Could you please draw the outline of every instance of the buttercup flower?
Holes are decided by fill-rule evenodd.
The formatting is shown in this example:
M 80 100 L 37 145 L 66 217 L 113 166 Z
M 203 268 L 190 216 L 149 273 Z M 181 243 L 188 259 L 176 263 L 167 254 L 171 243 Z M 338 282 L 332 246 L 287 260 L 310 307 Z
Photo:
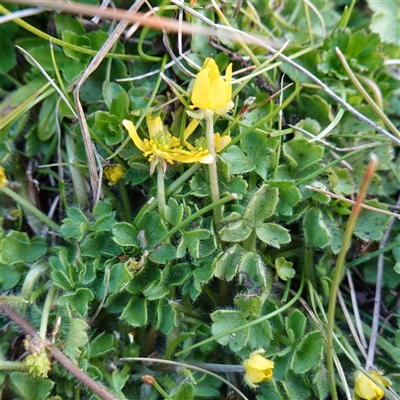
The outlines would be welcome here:
M 6 186 L 9 182 L 6 177 L 4 169 L 1 165 L 0 168 L 0 187 Z
M 166 170 L 167 163 L 173 164 L 175 161 L 185 163 L 191 163 L 198 162 L 206 164 L 212 163 L 213 159 L 206 148 L 191 146 L 185 149 L 180 145 L 179 139 L 164 130 L 164 127 L 160 116 L 153 119 L 147 115 L 146 120 L 149 132 L 149 139 L 141 139 L 138 135 L 133 123 L 128 120 L 122 120 L 124 125 L 137 148 L 141 150 L 145 157 L 149 157 L 149 162 L 151 162 L 151 173 L 153 173 L 156 165 L 159 164 Z
M 111 186 L 117 183 L 123 176 L 125 172 L 121 166 L 119 165 L 116 165 L 112 166 L 108 166 L 104 169 L 104 173 L 105 177 L 109 180 Z
M 213 58 L 207 58 L 204 63 L 202 68 L 196 77 L 191 96 L 191 100 L 194 108 L 199 108 L 199 111 L 188 111 L 188 113 L 191 117 L 200 119 L 205 117 L 204 116 L 207 109 L 219 115 L 223 114 L 230 110 L 234 105 L 231 99 L 232 93 L 232 86 L 230 83 L 232 79 L 232 64 L 229 64 L 226 70 L 226 80 L 220 77 L 218 67 Z
M 357 395 L 356 399 L 359 398 L 365 400 L 381 400 L 384 396 L 384 391 L 367 376 L 360 371 L 357 371 L 354 376 L 355 380 L 354 389 L 355 394 Z M 372 377 L 386 387 L 390 386 L 391 384 L 390 380 L 383 376 L 381 372 L 377 371 L 373 371 L 369 373 Z
M 257 387 L 257 383 L 268 380 L 272 378 L 274 365 L 273 361 L 267 359 L 261 355 L 265 353 L 264 349 L 260 349 L 255 351 L 250 354 L 249 359 L 244 360 L 243 365 L 245 370 L 245 374 L 244 379 L 247 385 L 253 388 Z

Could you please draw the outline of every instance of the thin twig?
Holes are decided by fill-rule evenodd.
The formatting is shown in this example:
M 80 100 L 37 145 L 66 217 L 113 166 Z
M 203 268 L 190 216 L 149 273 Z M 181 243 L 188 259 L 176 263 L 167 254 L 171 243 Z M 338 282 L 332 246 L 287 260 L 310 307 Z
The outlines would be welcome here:
M 89 128 L 85 116 L 84 111 L 79 98 L 80 88 L 87 79 L 98 67 L 105 56 L 115 43 L 123 32 L 129 23 L 129 19 L 122 19 L 93 59 L 79 80 L 74 91 L 74 99 L 79 116 L 79 120 L 86 153 L 88 160 L 89 171 L 93 203 L 95 203 L 100 196 L 99 178 L 97 172 L 95 157 L 95 149 L 90 137 Z M 143 4 L 144 0 L 138 0 L 128 9 L 127 14 L 135 14 Z M 104 10 L 99 10 L 99 16 Z
M 376 283 L 375 296 L 371 334 L 368 350 L 368 357 L 366 363 L 365 369 L 368 371 L 373 365 L 375 353 L 379 322 L 381 301 L 382 283 L 384 263 L 384 253 L 381 253 L 378 258 L 377 272 Z M 388 226 L 379 246 L 380 249 L 385 247 L 386 243 L 389 238 L 395 220 L 393 217 L 389 222 Z M 400 195 L 397 202 L 398 207 L 400 205 Z
M 111 394 L 103 387 L 93 380 L 84 372 L 71 361 L 58 349 L 49 341 L 45 340 L 44 342 L 45 346 L 59 363 L 87 387 L 104 400 L 119 400 Z M 11 308 L 10 306 L 0 303 L 0 312 L 6 315 L 15 322 L 27 333 L 31 336 L 34 337 L 38 336 L 38 331 L 18 313 Z

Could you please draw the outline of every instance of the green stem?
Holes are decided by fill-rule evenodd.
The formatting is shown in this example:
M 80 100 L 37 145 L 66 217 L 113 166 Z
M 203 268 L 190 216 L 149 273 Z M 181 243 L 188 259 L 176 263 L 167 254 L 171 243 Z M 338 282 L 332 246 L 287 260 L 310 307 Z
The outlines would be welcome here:
M 132 220 L 132 216 L 129 199 L 127 191 L 125 184 L 121 181 L 119 181 L 118 184 L 122 199 L 123 207 L 123 213 L 125 221 L 131 222 Z
M 352 82 L 364 99 L 373 109 L 379 117 L 381 119 L 394 135 L 400 138 L 400 132 L 387 116 L 382 109 L 381 109 L 367 92 L 358 80 L 348 64 L 345 57 L 338 47 L 336 48 L 336 52 L 341 62 L 349 77 Z
M 234 328 L 208 338 L 204 340 L 186 348 L 175 354 L 175 356 L 179 356 L 192 350 L 195 348 L 229 335 L 235 334 L 240 331 L 249 328 L 269 319 L 273 318 L 275 316 L 280 314 L 287 309 L 293 306 L 300 297 L 304 287 L 304 276 L 302 275 L 299 289 L 295 296 L 287 303 L 283 306 L 276 310 L 268 314 L 247 323 L 239 327 Z
M 214 203 L 218 202 L 220 198 L 218 182 L 217 157 L 215 149 L 214 138 L 214 112 L 210 110 L 206 110 L 206 132 L 207 146 L 209 154 L 213 157 L 213 162 L 209 166 L 209 173 L 211 196 L 212 202 Z M 221 210 L 220 207 L 216 207 L 213 209 L 214 223 L 217 231 L 219 231 L 220 225 Z
M 49 316 L 51 308 L 54 298 L 56 291 L 56 287 L 55 285 L 51 285 L 47 294 L 45 302 L 43 308 L 39 334 L 42 339 L 46 339 L 47 328 Z
M 166 195 L 168 196 L 172 194 L 176 190 L 196 172 L 200 168 L 202 164 L 196 163 L 176 179 L 166 190 Z M 135 225 L 137 222 L 143 215 L 147 211 L 152 212 L 158 203 L 154 201 L 150 203 L 148 201 L 141 209 L 136 216 L 133 223 Z
M 363 202 L 376 167 L 377 161 L 373 159 L 368 167 L 357 197 L 357 200 L 352 209 L 352 212 L 347 222 L 340 252 L 338 255 L 336 262 L 334 275 L 332 283 L 328 308 L 327 341 L 327 347 L 326 351 L 329 382 L 332 400 L 338 400 L 336 388 L 334 365 L 334 355 L 333 342 L 335 318 L 336 303 L 339 286 L 343 275 L 347 250 L 351 241 L 353 231 L 361 209 L 361 203 Z
M 60 226 L 51 219 L 41 211 L 34 206 L 28 201 L 26 200 L 17 193 L 5 186 L 0 188 L 0 191 L 10 197 L 21 205 L 25 210 L 30 212 L 38 218 L 45 224 L 51 228 L 55 232 L 60 233 Z
M 317 288 L 317 282 L 315 273 L 314 262 L 314 257 L 313 248 L 311 244 L 306 242 L 304 252 L 304 271 L 306 280 L 307 280 L 311 283 L 314 288 Z
M 174 234 L 185 227 L 191 222 L 198 218 L 204 214 L 230 201 L 237 199 L 237 195 L 233 193 L 224 197 L 218 201 L 207 206 L 201 209 L 184 220 L 180 224 L 176 226 L 168 232 L 160 239 L 160 243 L 164 242 L 170 238 Z
M 156 390 L 167 400 L 172 400 L 172 399 L 164 390 L 158 383 L 154 378 L 154 382 L 153 385 Z
M 0 370 L 11 371 L 15 371 L 28 372 L 28 369 L 24 363 L 19 361 L 10 361 L 2 360 L 0 363 Z
M 157 165 L 157 197 L 159 213 L 163 220 L 165 220 L 165 212 L 166 204 L 165 191 L 164 174 L 163 167 L 159 162 Z
M 25 278 L 21 291 L 21 297 L 29 301 L 33 290 L 34 286 L 39 278 L 41 277 L 48 267 L 48 263 L 46 259 L 41 259 L 31 266 Z

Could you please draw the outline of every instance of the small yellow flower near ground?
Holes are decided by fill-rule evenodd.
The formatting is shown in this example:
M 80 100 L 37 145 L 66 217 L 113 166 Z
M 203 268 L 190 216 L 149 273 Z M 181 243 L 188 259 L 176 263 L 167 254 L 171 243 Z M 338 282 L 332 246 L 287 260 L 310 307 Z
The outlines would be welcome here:
M 51 363 L 44 350 L 38 354 L 34 353 L 27 356 L 24 362 L 30 373 L 36 376 L 44 378 L 48 377 L 48 373 L 51 369 Z
M 138 149 L 142 151 L 145 157 L 149 157 L 149 161 L 151 164 L 151 173 L 153 173 L 157 164 L 161 164 L 165 172 L 167 163 L 173 164 L 175 161 L 183 163 L 192 163 L 199 162 L 205 164 L 210 164 L 213 160 L 207 149 L 197 146 L 187 146 L 187 148 L 182 147 L 178 138 L 165 131 L 160 116 L 153 119 L 147 115 L 146 120 L 149 132 L 149 139 L 141 139 L 138 134 L 132 122 L 128 120 L 123 120 L 123 124 Z
M 257 384 L 263 381 L 266 381 L 272 378 L 274 365 L 273 361 L 267 359 L 261 355 L 265 353 L 264 349 L 260 349 L 255 351 L 250 354 L 249 359 L 244 360 L 243 365 L 245 370 L 245 374 L 244 379 L 247 385 L 253 388 L 257 387 Z
M 119 165 L 115 165 L 113 166 L 107 166 L 104 170 L 104 174 L 105 176 L 108 180 L 110 185 L 113 185 L 117 183 L 123 176 L 125 172 L 123 168 Z
M 384 396 L 384 390 L 376 384 L 367 376 L 360 371 L 357 371 L 354 376 L 355 380 L 354 389 L 355 395 L 357 395 L 356 399 L 371 400 L 381 400 Z M 391 384 L 390 380 L 383 376 L 381 372 L 377 371 L 373 371 L 369 373 L 372 377 L 386 387 L 390 386 Z
M 188 111 L 188 114 L 193 118 L 201 119 L 203 118 L 207 109 L 219 115 L 223 114 L 230 110 L 234 105 L 231 99 L 232 95 L 232 85 L 230 84 L 232 79 L 232 64 L 229 64 L 226 70 L 226 80 L 220 77 L 220 73 L 217 65 L 213 58 L 207 58 L 204 62 L 203 66 L 199 73 L 197 74 L 191 95 L 192 107 L 200 109 L 197 111 Z
M 0 187 L 2 187 L 8 185 L 9 182 L 6 177 L 4 169 L 1 165 L 0 167 Z

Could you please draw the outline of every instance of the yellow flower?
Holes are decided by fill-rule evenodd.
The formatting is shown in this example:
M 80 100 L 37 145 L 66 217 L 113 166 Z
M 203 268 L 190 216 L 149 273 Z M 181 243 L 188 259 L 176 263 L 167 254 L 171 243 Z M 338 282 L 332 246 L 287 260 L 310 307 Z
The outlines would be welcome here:
M 125 172 L 123 168 L 119 165 L 116 165 L 112 166 L 108 166 L 104 169 L 104 173 L 105 177 L 109 180 L 111 186 L 117 183 L 123 176 Z
M 199 73 L 197 74 L 191 95 L 191 100 L 193 104 L 192 108 L 199 108 L 199 111 L 188 111 L 188 114 L 193 118 L 204 118 L 206 110 L 210 110 L 218 115 L 223 114 L 230 110 L 234 105 L 231 99 L 232 95 L 232 85 L 230 84 L 232 77 L 232 64 L 229 64 L 226 70 L 226 81 L 219 76 L 219 69 L 213 58 L 207 58 L 204 62 L 203 66 Z
M 2 187 L 8 185 L 9 182 L 6 177 L 4 169 L 1 165 L 0 167 L 0 187 Z
M 249 359 L 246 359 L 243 364 L 245 370 L 245 374 L 244 379 L 247 385 L 253 388 L 257 387 L 257 383 L 268 380 L 272 378 L 274 365 L 273 361 L 265 358 L 261 355 L 265 352 L 263 349 L 260 349 L 255 351 L 250 354 Z
M 151 162 L 151 173 L 153 173 L 156 165 L 159 164 L 166 170 L 167 162 L 171 164 L 175 161 L 183 163 L 191 163 L 198 162 L 206 164 L 212 163 L 213 159 L 206 148 L 198 148 L 191 146 L 186 149 L 181 146 L 178 138 L 174 137 L 170 133 L 165 131 L 160 116 L 153 119 L 147 115 L 146 120 L 149 132 L 149 139 L 141 139 L 138 135 L 133 123 L 128 120 L 122 120 L 124 125 L 137 148 L 142 151 L 145 157 L 149 157 L 149 162 Z
M 361 399 L 368 400 L 381 400 L 384 396 L 384 390 L 372 381 L 368 376 L 364 374 L 360 371 L 357 371 L 354 376 L 355 380 L 354 389 L 355 394 Z M 391 384 L 390 380 L 383 376 L 381 372 L 377 371 L 373 371 L 369 373 L 373 378 L 386 387 L 390 386 Z

